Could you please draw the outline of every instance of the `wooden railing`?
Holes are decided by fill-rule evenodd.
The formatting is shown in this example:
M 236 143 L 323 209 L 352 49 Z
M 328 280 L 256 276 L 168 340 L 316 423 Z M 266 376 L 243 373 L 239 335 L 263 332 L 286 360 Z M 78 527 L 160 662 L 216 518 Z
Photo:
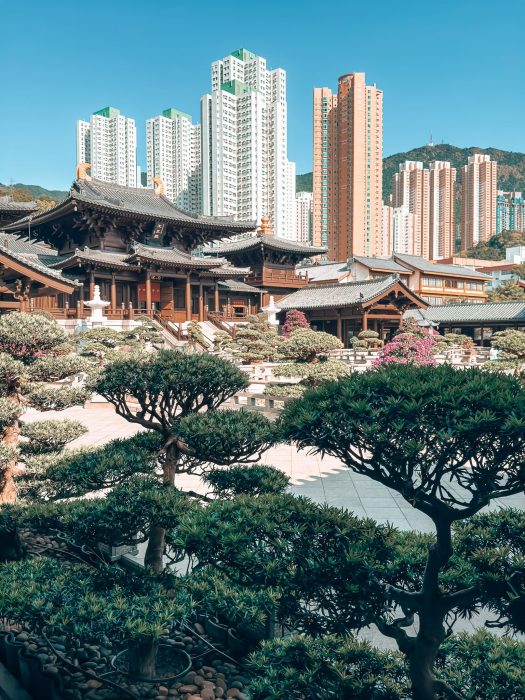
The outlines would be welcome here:
M 220 330 L 224 331 L 230 335 L 230 337 L 235 338 L 236 336 L 237 329 L 235 326 L 225 322 L 223 316 L 222 312 L 208 312 L 208 320 L 216 327 Z

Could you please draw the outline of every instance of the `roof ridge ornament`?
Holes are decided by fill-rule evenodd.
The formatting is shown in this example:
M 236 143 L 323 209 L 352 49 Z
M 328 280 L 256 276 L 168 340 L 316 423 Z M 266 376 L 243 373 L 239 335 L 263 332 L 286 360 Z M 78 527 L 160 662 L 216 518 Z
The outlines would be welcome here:
M 78 163 L 76 170 L 76 179 L 82 181 L 91 181 L 92 179 L 91 175 L 88 175 L 87 170 L 91 170 L 92 166 L 90 163 Z
M 259 228 L 257 232 L 260 235 L 272 235 L 273 233 L 272 228 L 270 222 L 270 217 L 267 215 L 263 215 L 261 218 L 261 223 Z
M 165 196 L 165 186 L 163 180 L 159 177 L 152 177 L 152 181 L 154 185 L 154 193 L 158 196 Z

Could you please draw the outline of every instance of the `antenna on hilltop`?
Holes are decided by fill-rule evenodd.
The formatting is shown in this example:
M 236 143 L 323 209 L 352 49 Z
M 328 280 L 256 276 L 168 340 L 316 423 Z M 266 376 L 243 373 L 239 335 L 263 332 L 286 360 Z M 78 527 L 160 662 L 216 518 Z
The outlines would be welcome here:
M 434 146 L 432 132 L 430 132 L 430 136 L 429 141 L 427 145 L 430 147 L 432 147 Z

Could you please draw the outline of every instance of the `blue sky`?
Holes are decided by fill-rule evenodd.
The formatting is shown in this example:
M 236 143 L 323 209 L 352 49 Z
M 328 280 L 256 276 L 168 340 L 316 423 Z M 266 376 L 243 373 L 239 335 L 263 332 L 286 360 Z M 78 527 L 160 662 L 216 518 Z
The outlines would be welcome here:
M 246 2 L 174 0 L 92 0 L 77 2 L 28 0 L 16 3 L 0 0 L 0 183 L 23 182 L 66 190 L 74 177 L 75 153 L 75 121 L 109 104 L 137 120 L 140 165 L 145 168 L 145 120 L 170 105 L 198 117 L 200 96 L 210 89 L 210 63 L 243 46 L 267 58 L 269 67 L 282 67 L 287 71 L 288 97 L 289 158 L 297 162 L 297 173 L 311 170 L 311 106 L 313 86 L 336 87 L 339 74 L 365 70 L 368 82 L 375 82 L 384 92 L 384 155 L 425 144 L 432 130 L 435 142 L 525 151 L 525 51 L 523 47 L 525 1 L 515 0 L 499 3 L 482 0 L 376 0 L 321 0 Z

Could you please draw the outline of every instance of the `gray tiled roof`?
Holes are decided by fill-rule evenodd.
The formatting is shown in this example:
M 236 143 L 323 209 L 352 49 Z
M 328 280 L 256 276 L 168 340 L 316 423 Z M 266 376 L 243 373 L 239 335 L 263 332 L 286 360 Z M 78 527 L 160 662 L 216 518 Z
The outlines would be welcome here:
M 490 276 L 476 271 L 476 270 L 468 267 L 456 265 L 433 263 L 419 256 L 415 256 L 400 254 L 394 254 L 395 259 L 424 272 L 443 274 L 474 278 L 482 280 L 489 280 Z
M 386 270 L 402 274 L 411 273 L 411 270 L 404 267 L 391 258 L 386 258 L 362 256 L 354 256 L 353 260 L 358 262 L 371 269 L 382 270 Z
M 9 211 L 13 211 L 30 212 L 38 210 L 38 204 L 36 201 L 22 202 L 13 201 L 8 198 L 4 197 L 0 197 L 0 210 Z
M 349 270 L 346 262 L 341 263 L 337 263 L 318 265 L 302 269 L 301 272 L 305 269 L 309 280 L 314 281 L 332 280 L 333 279 L 337 280 L 343 274 Z
M 0 254 L 12 259 L 25 265 L 40 273 L 61 281 L 70 285 L 76 286 L 76 282 L 69 278 L 67 278 L 58 270 L 51 268 L 43 261 L 46 256 L 39 256 L 35 254 L 28 254 L 16 253 L 10 249 L 0 248 Z
M 235 279 L 229 279 L 227 280 L 222 280 L 218 282 L 219 288 L 224 289 L 235 292 L 244 292 L 255 293 L 259 294 L 262 290 Z
M 326 252 L 327 248 L 310 246 L 293 241 L 277 237 L 272 234 L 259 234 L 236 241 L 222 243 L 212 248 L 206 248 L 204 252 L 212 254 L 226 254 L 234 252 L 239 252 L 256 248 L 262 244 L 269 248 L 284 252 L 301 253 L 306 257 Z
M 133 188 L 108 183 L 97 180 L 79 180 L 74 183 L 71 190 L 71 195 L 74 199 L 94 204 L 118 211 L 141 214 L 156 219 L 171 220 L 201 226 L 205 228 L 226 228 L 241 232 L 255 229 L 255 222 L 241 222 L 230 220 L 224 217 L 220 218 L 189 214 L 180 210 L 164 196 L 155 194 L 154 189 L 142 188 Z
M 174 247 L 151 246 L 142 244 L 136 244 L 132 253 L 125 257 L 126 262 L 132 262 L 138 258 L 141 258 L 162 263 L 163 262 L 184 266 L 209 268 L 218 267 L 225 264 L 227 260 L 220 258 L 215 258 L 203 256 L 199 257 L 193 256 L 191 254 Z
M 111 267 L 130 268 L 131 266 L 125 261 L 129 254 L 123 253 L 116 253 L 86 248 L 82 249 L 76 249 L 73 254 L 66 256 L 62 256 L 51 264 L 54 268 L 61 269 L 73 266 L 79 262 L 96 263 Z
M 525 302 L 519 302 L 512 301 L 508 302 L 494 302 L 479 304 L 447 304 L 439 306 L 431 306 L 421 313 L 421 317 L 425 320 L 431 321 L 435 323 L 488 322 L 496 323 L 499 321 L 513 321 L 525 323 Z M 414 315 L 413 311 L 407 311 L 408 316 Z
M 387 291 L 400 281 L 393 275 L 385 278 L 373 280 L 321 286 L 308 286 L 281 299 L 277 304 L 280 309 L 284 310 L 297 309 L 338 308 L 356 305 L 369 300 Z
M 0 246 L 3 250 L 5 248 L 16 253 L 43 254 L 50 256 L 55 256 L 59 253 L 55 250 L 40 244 L 31 242 L 26 239 L 18 237 L 17 235 L 5 233 L 0 233 Z

